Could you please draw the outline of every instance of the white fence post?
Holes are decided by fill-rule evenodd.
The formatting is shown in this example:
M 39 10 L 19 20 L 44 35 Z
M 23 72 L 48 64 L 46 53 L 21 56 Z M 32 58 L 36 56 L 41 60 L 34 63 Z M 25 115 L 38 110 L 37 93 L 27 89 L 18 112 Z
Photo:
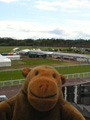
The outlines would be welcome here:
M 20 79 L 16 80 L 12 80 L 4 81 L 0 81 L 0 87 L 9 86 L 17 85 L 21 85 L 22 83 L 22 81 L 26 80 L 24 79 Z M 16 82 L 18 83 L 13 83 Z M 8 83 L 8 84 L 7 85 L 7 83 Z
M 84 72 L 86 73 L 81 73 L 69 74 L 65 74 L 65 75 L 67 79 L 72 78 L 77 78 L 90 76 L 90 72 Z
M 5 86 L 5 82 L 3 80 L 3 88 Z
M 74 97 L 74 102 L 77 103 L 77 85 L 75 85 Z
M 13 81 L 11 81 L 11 85 L 13 86 Z
M 4 81 L 0 81 L 0 87 L 8 86 L 12 85 L 10 86 L 17 85 L 19 84 L 20 86 L 22 83 L 22 81 L 26 80 L 24 79 L 19 79 L 15 80 L 10 80 Z M 90 72 L 84 72 L 86 73 L 81 73 L 69 74 L 65 74 L 66 79 L 73 78 L 78 78 L 83 77 L 90 76 Z M 14 82 L 18 81 L 16 82 L 19 82 L 15 84 Z M 9 82 L 8 83 L 8 84 L 5 83 Z
M 65 100 L 67 100 L 67 87 L 65 87 L 64 96 L 65 94 Z

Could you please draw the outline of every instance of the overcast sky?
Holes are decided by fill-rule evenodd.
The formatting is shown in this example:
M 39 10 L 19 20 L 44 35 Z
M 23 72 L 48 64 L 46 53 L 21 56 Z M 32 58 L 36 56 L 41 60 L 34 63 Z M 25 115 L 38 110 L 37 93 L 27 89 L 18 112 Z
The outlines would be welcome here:
M 17 39 L 25 39 L 30 38 L 34 39 L 43 38 L 54 38 L 73 39 L 81 39 L 79 38 L 86 39 L 90 39 L 90 0 L 0 0 L 0 37 L 9 37 Z

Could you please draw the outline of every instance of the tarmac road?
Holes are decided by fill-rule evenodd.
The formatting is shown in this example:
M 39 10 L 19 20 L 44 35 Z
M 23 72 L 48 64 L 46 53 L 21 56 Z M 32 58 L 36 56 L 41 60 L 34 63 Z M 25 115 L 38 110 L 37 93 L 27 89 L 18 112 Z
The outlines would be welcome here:
M 15 85 L 17 86 L 4 87 L 0 87 L 0 95 L 6 95 L 8 97 L 6 98 L 11 98 L 13 96 L 17 94 L 21 87 L 21 85 Z

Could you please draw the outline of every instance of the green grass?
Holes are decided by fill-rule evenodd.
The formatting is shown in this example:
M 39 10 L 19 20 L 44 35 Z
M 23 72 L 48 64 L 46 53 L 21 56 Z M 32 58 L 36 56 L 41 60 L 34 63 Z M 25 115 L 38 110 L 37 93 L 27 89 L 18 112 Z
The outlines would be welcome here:
M 7 46 L 3 47 L 5 46 L 0 46 L 0 53 L 5 53 L 12 52 L 14 48 L 19 47 L 17 48 L 24 49 L 32 49 L 32 47 L 27 46 L 23 47 L 25 46 Z
M 49 48 L 55 49 L 59 49 L 59 47 L 41 47 L 35 46 L 37 47 L 27 46 L 7 46 L 3 47 L 5 46 L 0 46 L 0 53 L 5 53 L 12 52 L 13 49 L 17 47 L 21 49 L 21 50 L 24 49 L 36 49 L 40 48 L 42 50 L 47 50 Z
M 30 59 L 28 60 L 22 60 L 22 62 L 28 65 L 41 65 L 45 64 L 50 65 L 56 65 L 60 64 L 61 65 L 66 63 L 68 62 L 58 61 L 50 59 Z
M 87 66 L 76 66 L 62 67 L 56 67 L 55 69 L 61 74 L 70 74 L 79 73 L 90 72 L 90 65 L 85 65 Z M 7 80 L 5 81 L 10 80 L 23 79 L 25 78 L 23 77 L 21 71 L 9 71 L 7 72 L 0 72 L 0 81 L 4 81 Z
M 11 69 L 16 69 L 29 67 L 33 67 L 39 65 L 43 65 L 44 64 L 53 66 L 64 65 L 72 65 L 76 63 L 65 62 L 63 61 L 58 61 L 50 59 L 46 59 L 40 58 L 42 59 L 32 59 L 20 60 L 16 60 L 12 61 L 12 66 L 10 67 L 0 67 L 0 70 Z
M 7 71 L 5 72 L 0 72 L 0 81 L 15 80 L 18 79 L 24 79 L 24 78 L 21 71 Z
M 75 65 L 75 63 L 64 62 L 62 61 L 58 61 L 50 59 L 27 59 L 25 60 L 16 60 L 12 61 L 12 66 L 10 67 L 0 67 L 0 70 L 11 69 L 15 69 L 24 68 L 29 67 L 27 68 L 34 67 L 40 65 L 44 65 L 42 64 L 54 66 L 69 65 Z M 64 67 L 60 67 L 54 68 L 61 74 L 72 74 L 77 73 L 90 72 L 90 65 L 85 65 L 87 66 L 78 66 Z M 24 79 L 24 76 L 23 78 L 22 74 L 20 70 L 18 71 L 12 71 L 4 72 L 0 72 L 0 81 L 14 80 L 19 79 Z M 5 53 L 10 52 L 16 47 L 12 47 L 12 46 L 10 47 L 0 47 L 0 53 L 4 53 L 3 52 Z M 18 48 L 23 49 L 32 49 L 33 47 L 25 46 L 24 48 L 23 46 Z M 41 48 L 43 50 L 45 50 L 49 48 L 49 47 L 42 48 L 42 47 L 34 47 L 34 48 L 38 49 L 36 48 Z M 6 83 L 7 85 L 11 83 Z M 17 84 L 17 83 L 18 82 L 14 83 Z
M 22 60 L 16 61 L 17 60 L 13 61 L 12 62 L 12 67 L 8 67 L 9 69 L 13 69 L 18 68 L 16 69 L 23 68 L 27 68 L 25 67 L 31 68 L 35 66 L 42 65 L 44 64 L 47 65 L 55 66 L 68 64 L 68 62 L 56 61 L 57 60 L 43 59 L 30 59 L 26 60 Z M 21 71 L 10 71 L 6 72 L 0 72 L 0 81 L 11 80 L 20 79 L 24 78 L 22 75 Z M 6 70 L 6 67 L 5 68 Z
M 68 74 L 79 73 L 90 72 L 90 65 L 84 65 L 86 66 L 81 65 L 83 66 L 76 66 L 64 67 L 60 67 L 56 68 L 57 71 L 62 74 Z
M 57 50 L 61 49 L 64 50 L 62 49 L 66 49 L 71 47 L 48 47 L 34 46 L 0 46 L 0 54 L 3 53 L 5 53 L 12 52 L 14 48 L 16 48 L 17 47 L 21 49 L 19 50 L 26 49 L 38 49 L 38 48 L 42 50 L 46 50 L 47 51 L 49 49 L 59 49 Z M 85 53 L 86 55 L 90 55 L 90 53 Z M 76 54 L 74 53 L 73 53 L 71 54 Z M 89 49 L 89 48 L 88 47 L 88 49 Z M 63 52 L 64 52 L 65 51 L 63 51 Z M 71 52 L 70 51 L 70 53 L 71 53 Z

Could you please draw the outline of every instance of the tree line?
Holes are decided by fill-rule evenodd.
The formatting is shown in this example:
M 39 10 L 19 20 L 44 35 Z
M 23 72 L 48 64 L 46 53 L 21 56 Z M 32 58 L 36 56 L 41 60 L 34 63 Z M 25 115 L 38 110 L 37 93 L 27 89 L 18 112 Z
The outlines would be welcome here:
M 49 39 L 36 39 L 38 40 L 31 39 L 27 39 L 19 40 L 11 38 L 0 38 L 0 46 L 47 46 L 51 47 L 49 46 L 54 47 L 90 47 L 90 40 L 86 40 L 82 39 L 71 40 L 67 39 L 68 40 L 62 39 L 53 39 L 55 38 Z

